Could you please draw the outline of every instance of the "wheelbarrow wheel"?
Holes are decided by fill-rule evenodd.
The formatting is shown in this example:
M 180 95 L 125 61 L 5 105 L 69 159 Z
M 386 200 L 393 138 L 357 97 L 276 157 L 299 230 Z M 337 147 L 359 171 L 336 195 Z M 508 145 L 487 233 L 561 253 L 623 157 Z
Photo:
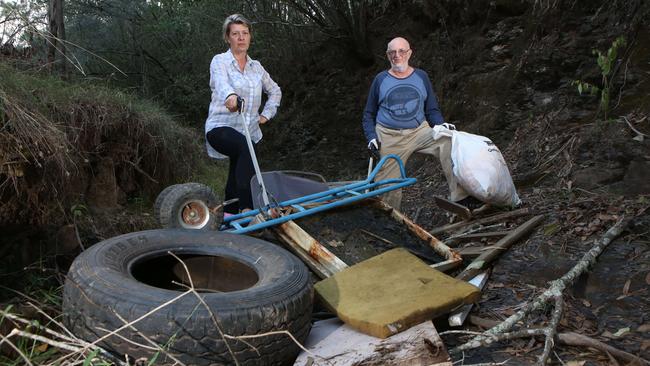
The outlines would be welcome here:
M 163 228 L 177 228 L 207 230 L 217 230 L 223 219 L 223 207 L 218 205 L 219 201 L 216 195 L 210 187 L 200 183 L 186 183 L 172 185 L 164 189 L 158 196 L 154 205 L 154 216 Z
M 240 365 L 291 365 L 301 349 L 284 331 L 291 333 L 299 342 L 304 342 L 311 327 L 313 290 L 308 269 L 301 261 L 279 246 L 247 236 L 211 231 L 159 229 L 121 235 L 94 245 L 76 258 L 69 270 L 63 293 L 63 323 L 77 336 L 89 342 L 99 341 L 99 346 L 131 361 L 144 357 L 155 364 L 226 365 L 235 364 L 234 357 Z M 246 335 L 265 335 L 259 337 L 235 338 Z M 192 284 L 196 292 L 187 291 Z M 112 330 L 118 333 L 107 336 Z

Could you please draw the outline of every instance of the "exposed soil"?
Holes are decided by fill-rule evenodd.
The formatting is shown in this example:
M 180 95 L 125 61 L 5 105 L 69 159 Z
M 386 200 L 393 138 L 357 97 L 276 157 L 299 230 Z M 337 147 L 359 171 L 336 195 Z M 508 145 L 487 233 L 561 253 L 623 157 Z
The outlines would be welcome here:
M 395 24 L 383 19 L 378 21 L 384 28 L 376 30 L 375 38 L 388 40 L 396 34 L 404 35 L 411 41 L 415 65 L 426 70 L 432 78 L 445 118 L 463 130 L 488 136 L 498 145 L 507 160 L 524 205 L 545 216 L 545 222 L 528 238 L 516 244 L 497 261 L 487 287 L 473 314 L 500 321 L 546 287 L 548 282 L 563 275 L 620 216 L 635 217 L 634 225 L 606 249 L 588 275 L 583 276 L 566 295 L 568 306 L 559 330 L 573 330 L 650 360 L 650 293 L 650 195 L 650 142 L 631 128 L 650 136 L 650 43 L 649 4 L 638 0 L 626 3 L 586 2 L 526 3 L 499 1 L 452 10 L 444 18 L 433 5 L 403 12 L 414 21 Z M 324 53 L 306 62 L 314 72 L 298 73 L 284 85 L 289 97 L 278 120 L 266 129 L 264 167 L 304 169 L 321 173 L 331 180 L 363 179 L 367 165 L 365 143 L 360 124 L 366 93 L 374 74 L 388 65 L 378 56 L 375 66 L 363 68 L 352 61 L 344 65 Z M 413 156 L 407 164 L 407 173 L 418 178 L 417 184 L 404 190 L 403 211 L 427 230 L 448 223 L 451 218 L 434 204 L 432 196 L 448 194 L 437 160 L 427 156 Z M 581 80 L 600 85 L 602 77 L 592 50 L 606 52 L 615 38 L 624 35 L 628 42 L 611 78 L 612 97 L 607 121 L 595 96 L 579 95 L 572 81 Z M 465 363 L 511 360 L 513 364 L 532 364 L 541 352 L 541 339 L 523 340 L 466 353 Z M 562 361 L 586 361 L 587 366 L 608 363 L 608 356 L 590 349 L 557 345 L 556 350 Z M 549 314 L 533 314 L 532 324 L 543 325 Z M 345 257 L 348 244 L 329 248 Z M 376 55 L 382 55 L 384 42 L 373 45 Z M 444 338 L 450 347 L 457 341 L 448 337 Z M 469 245 L 490 245 L 493 240 Z M 553 364 L 561 364 L 556 356 L 551 357 Z M 323 234 L 323 242 L 335 239 Z M 509 224 L 520 224 L 525 218 Z

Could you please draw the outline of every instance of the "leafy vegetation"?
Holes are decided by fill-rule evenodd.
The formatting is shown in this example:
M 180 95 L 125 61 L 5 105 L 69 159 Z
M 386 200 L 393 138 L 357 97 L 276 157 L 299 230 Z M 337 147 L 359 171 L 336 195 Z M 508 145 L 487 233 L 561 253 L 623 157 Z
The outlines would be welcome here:
M 594 49 L 593 54 L 597 56 L 596 60 L 600 70 L 601 76 L 601 85 L 599 86 L 583 81 L 577 80 L 572 83 L 577 86 L 578 92 L 582 95 L 584 91 L 590 93 L 588 94 L 599 96 L 599 110 L 603 112 L 605 121 L 606 119 L 607 121 L 610 104 L 610 94 L 611 78 L 612 78 L 616 63 L 618 60 L 618 50 L 626 45 L 626 41 L 624 37 L 621 36 L 614 40 L 611 46 L 606 53 L 602 53 L 600 50 Z

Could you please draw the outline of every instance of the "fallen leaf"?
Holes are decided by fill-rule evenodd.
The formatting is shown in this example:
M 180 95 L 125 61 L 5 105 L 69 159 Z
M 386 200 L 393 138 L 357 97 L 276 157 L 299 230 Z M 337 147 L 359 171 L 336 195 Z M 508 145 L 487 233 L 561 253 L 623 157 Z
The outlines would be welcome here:
M 646 276 L 645 281 L 647 285 L 650 285 L 650 272 L 648 272 Z
M 600 213 L 600 214 L 597 215 L 598 218 L 603 221 L 614 221 L 616 220 L 616 216 L 614 215 Z
M 623 294 L 625 295 L 629 295 L 629 290 L 631 283 L 631 279 L 628 279 L 625 284 L 623 288 Z
M 568 366 L 581 366 L 585 365 L 586 361 L 569 361 L 565 363 Z
M 40 345 L 36 348 L 38 352 L 42 353 L 46 351 L 48 348 L 48 344 L 46 343 L 44 343 Z
M 615 333 L 612 335 L 616 338 L 620 337 L 625 334 L 631 331 L 629 327 L 625 327 L 620 329 Z
M 550 224 L 544 227 L 544 235 L 547 236 L 553 235 L 555 233 L 560 230 L 560 225 L 556 223 L 552 223 L 554 224 Z
M 584 306 L 587 307 L 591 307 L 591 303 L 587 300 L 585 299 L 583 299 L 581 300 Z
M 332 247 L 339 247 L 345 245 L 340 240 L 336 239 L 330 241 L 326 244 Z

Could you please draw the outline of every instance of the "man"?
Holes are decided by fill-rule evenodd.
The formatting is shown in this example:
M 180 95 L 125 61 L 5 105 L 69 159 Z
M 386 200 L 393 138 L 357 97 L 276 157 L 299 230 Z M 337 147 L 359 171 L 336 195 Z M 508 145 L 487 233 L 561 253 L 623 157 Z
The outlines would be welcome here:
M 455 129 L 454 125 L 445 123 L 436 99 L 431 82 L 425 71 L 411 67 L 409 61 L 412 51 L 407 40 L 398 36 L 389 42 L 386 53 L 391 66 L 389 70 L 383 71 L 376 76 L 372 83 L 365 108 L 362 122 L 370 153 L 377 160 L 383 155 L 394 154 L 400 157 L 405 164 L 411 155 L 416 152 L 434 155 L 439 159 L 449 186 L 451 200 L 466 206 L 475 205 L 479 201 L 468 195 L 458 183 L 452 172 L 451 149 L 451 140 L 448 136 L 433 140 L 433 127 L 438 125 L 450 129 Z M 392 158 L 384 166 L 377 176 L 377 180 L 400 177 L 399 165 Z M 402 193 L 401 189 L 391 191 L 385 194 L 383 200 L 395 209 L 400 209 Z

